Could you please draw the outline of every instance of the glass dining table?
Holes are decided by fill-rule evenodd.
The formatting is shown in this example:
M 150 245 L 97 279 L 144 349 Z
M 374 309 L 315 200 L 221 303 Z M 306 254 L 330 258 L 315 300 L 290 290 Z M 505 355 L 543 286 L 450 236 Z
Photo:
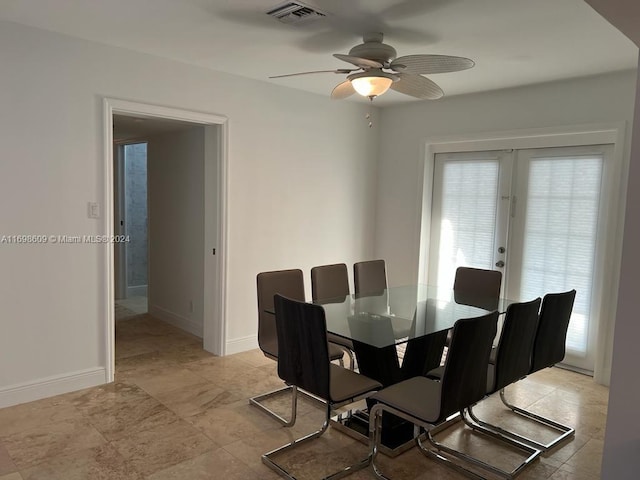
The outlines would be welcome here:
M 378 292 L 319 300 L 313 303 L 322 305 L 325 311 L 327 331 L 352 342 L 359 372 L 377 380 L 385 387 L 414 376 L 422 375 L 439 365 L 447 334 L 458 319 L 481 316 L 494 310 L 504 313 L 511 300 L 480 298 L 453 291 L 453 289 L 424 285 L 409 285 L 388 288 Z M 413 433 L 411 425 L 389 418 L 383 418 L 382 452 L 394 457 L 410 446 Z M 342 426 L 346 433 L 365 441 L 367 436 L 368 420 L 366 412 L 359 411 L 341 418 L 334 426 Z

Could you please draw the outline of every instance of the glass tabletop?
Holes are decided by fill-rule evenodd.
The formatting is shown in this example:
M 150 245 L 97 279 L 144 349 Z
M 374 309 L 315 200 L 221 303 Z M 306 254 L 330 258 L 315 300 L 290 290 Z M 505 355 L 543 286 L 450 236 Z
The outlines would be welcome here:
M 328 331 L 341 337 L 380 348 L 406 342 L 410 339 L 420 337 L 451 328 L 458 319 L 480 316 L 494 310 L 504 312 L 510 301 L 505 299 L 499 301 L 465 297 L 449 288 L 420 285 L 412 285 L 390 288 L 373 294 L 363 295 L 351 295 L 344 297 L 319 300 L 313 303 L 322 305 L 325 310 Z M 481 304 L 484 308 L 469 305 L 468 303 Z

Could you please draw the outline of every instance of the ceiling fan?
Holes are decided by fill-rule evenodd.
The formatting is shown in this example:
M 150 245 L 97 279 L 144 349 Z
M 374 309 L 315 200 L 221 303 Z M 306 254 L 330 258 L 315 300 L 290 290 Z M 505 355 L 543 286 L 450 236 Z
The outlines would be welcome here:
M 363 36 L 363 43 L 355 46 L 346 54 L 332 54 L 337 58 L 353 65 L 358 68 L 341 68 L 333 70 L 320 70 L 273 76 L 268 78 L 278 78 L 319 73 L 328 73 L 347 74 L 347 80 L 337 85 L 331 93 L 331 98 L 336 99 L 346 98 L 356 93 L 371 99 L 383 94 L 389 89 L 420 99 L 434 100 L 442 97 L 444 93 L 436 83 L 422 75 L 455 72 L 469 69 L 476 64 L 468 58 L 454 56 L 423 54 L 409 55 L 396 58 L 396 50 L 391 46 L 383 43 L 383 33 L 368 33 Z

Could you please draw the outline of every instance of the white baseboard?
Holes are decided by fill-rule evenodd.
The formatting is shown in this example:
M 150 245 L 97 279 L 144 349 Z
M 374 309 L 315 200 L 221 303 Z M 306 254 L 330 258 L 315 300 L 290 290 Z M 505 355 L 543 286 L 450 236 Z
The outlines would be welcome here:
M 106 383 L 106 372 L 104 367 L 97 367 L 68 374 L 58 375 L 48 377 L 31 382 L 6 387 L 0 389 L 0 408 L 11 406 L 78 390 L 104 384 Z
M 203 325 L 199 323 L 181 316 L 175 313 L 156 305 L 149 305 L 149 312 L 150 315 L 166 322 L 176 327 L 186 331 L 201 338 L 203 337 Z
M 229 340 L 226 343 L 225 355 L 229 355 L 246 351 L 258 348 L 257 335 L 253 335 L 245 337 Z
M 148 292 L 148 286 L 146 285 L 140 285 L 136 286 L 128 286 L 127 289 L 127 298 L 129 298 L 135 296 L 147 296 Z

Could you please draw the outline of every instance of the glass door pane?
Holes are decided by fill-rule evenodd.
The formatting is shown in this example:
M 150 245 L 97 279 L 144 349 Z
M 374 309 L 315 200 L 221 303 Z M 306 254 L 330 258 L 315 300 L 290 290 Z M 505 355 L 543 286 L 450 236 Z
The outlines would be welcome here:
M 430 247 L 429 284 L 451 287 L 454 281 L 455 271 L 458 266 L 471 266 L 479 268 L 493 269 L 497 260 L 502 258 L 498 251 L 498 247 L 506 245 L 506 229 L 503 225 L 508 216 L 503 214 L 502 191 L 504 187 L 500 177 L 510 170 L 505 160 L 510 159 L 510 152 L 475 152 L 473 153 L 437 154 L 435 160 L 431 238 Z
M 567 363 L 588 370 L 593 370 L 593 358 L 591 333 L 593 329 L 593 284 L 598 243 L 601 187 L 605 155 L 603 147 L 568 148 L 523 150 L 517 153 L 517 187 L 515 194 L 518 201 L 512 228 L 513 232 L 507 295 L 524 300 L 531 299 L 549 292 L 557 292 L 576 289 L 577 294 L 567 337 Z

